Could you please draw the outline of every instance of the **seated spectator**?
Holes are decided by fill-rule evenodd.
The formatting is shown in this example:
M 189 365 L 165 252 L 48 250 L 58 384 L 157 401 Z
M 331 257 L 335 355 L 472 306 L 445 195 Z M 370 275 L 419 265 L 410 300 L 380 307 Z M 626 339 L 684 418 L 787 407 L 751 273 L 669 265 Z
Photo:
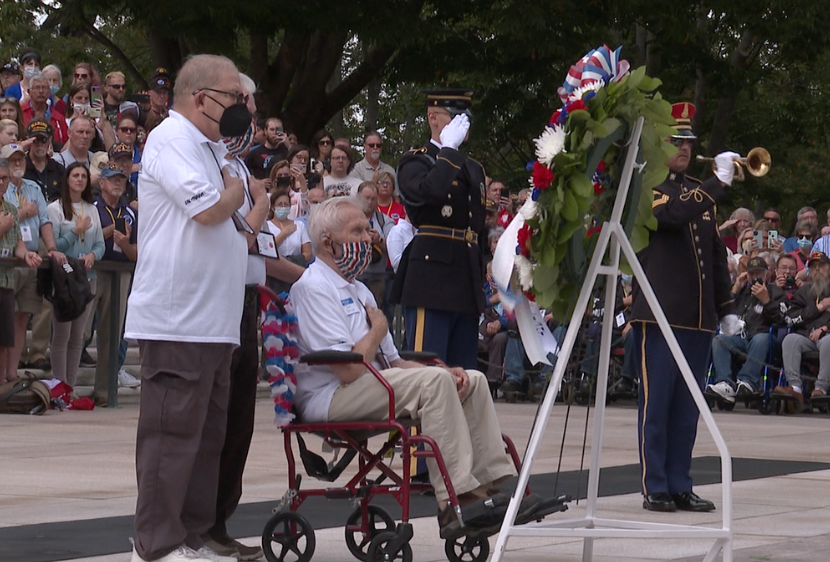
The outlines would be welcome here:
M 16 122 L 10 119 L 0 119 L 0 148 L 8 144 L 16 143 L 18 140 L 18 126 Z
M 796 225 L 801 223 L 803 220 L 809 222 L 816 226 L 817 231 L 818 229 L 817 211 L 812 207 L 806 206 L 799 209 L 797 216 Z M 783 251 L 787 253 L 791 252 L 797 249 L 797 243 L 798 239 L 797 236 L 791 236 L 784 241 L 783 246 Z
M 380 181 L 379 174 L 384 172 L 390 174 L 394 182 L 395 173 L 395 169 L 380 160 L 382 151 L 383 140 L 381 134 L 376 131 L 371 131 L 364 136 L 364 158 L 356 163 L 350 174 L 362 181 L 372 181 L 376 183 Z
M 364 212 L 370 225 L 369 233 L 372 241 L 372 251 L 371 262 L 358 279 L 367 286 L 372 293 L 378 306 L 387 315 L 387 320 L 391 325 L 394 314 L 394 307 L 388 301 L 386 295 L 391 293 L 391 285 L 394 275 L 388 256 L 386 241 L 390 232 L 394 225 L 393 220 L 378 210 L 378 189 L 375 183 L 370 181 L 365 181 L 360 184 L 358 191 L 358 198 L 364 207 Z
M 503 377 L 505 353 L 508 341 L 508 329 L 516 330 L 515 320 L 511 320 L 503 309 L 498 290 L 492 278 L 492 262 L 488 262 L 484 286 L 486 307 L 479 326 L 480 345 L 488 354 L 486 378 L 491 382 L 501 382 Z
M 756 394 L 760 388 L 761 371 L 767 359 L 769 350 L 769 327 L 783 322 L 780 305 L 784 297 L 783 292 L 775 284 L 766 282 L 768 267 L 767 263 L 761 257 L 753 257 L 748 261 L 747 271 L 739 275 L 732 288 L 732 292 L 735 297 L 735 313 L 746 322 L 745 330 L 741 334 L 730 336 L 719 334 L 714 338 L 712 348 L 714 371 L 713 382 L 707 386 L 706 393 L 716 396 L 728 402 L 734 403 L 736 398 L 745 398 Z M 732 364 L 736 358 L 744 360 L 742 366 L 737 374 L 732 372 Z
M 742 253 L 746 253 L 741 244 L 743 234 L 746 229 L 751 228 L 755 220 L 753 213 L 749 209 L 743 208 L 738 208 L 732 212 L 729 219 L 719 226 L 719 230 L 722 234 L 722 240 L 727 248 L 737 254 Z
M 68 165 L 61 198 L 49 204 L 47 210 L 51 222 L 55 229 L 56 248 L 67 256 L 80 260 L 86 270 L 92 295 L 96 293 L 96 272 L 92 268 L 94 263 L 103 257 L 105 246 L 99 215 L 92 198 L 92 189 L 88 168 L 81 162 L 74 162 Z M 88 317 L 93 307 L 90 301 L 83 313 L 74 320 L 66 322 L 57 321 L 53 311 L 52 323 L 53 335 L 51 349 L 51 357 L 53 376 L 74 388 L 84 342 L 84 332 Z
M 30 97 L 26 102 L 21 103 L 21 107 L 24 125 L 33 119 L 37 118 L 41 118 L 49 121 L 53 128 L 53 140 L 58 143 L 65 143 L 68 139 L 68 125 L 66 120 L 62 114 L 49 107 L 48 102 L 50 95 L 49 80 L 41 74 L 37 74 L 31 78 Z
M 429 367 L 401 359 L 395 347 L 384 315 L 376 306 L 372 293 L 356 278 L 370 262 L 371 240 L 368 221 L 360 205 L 351 198 L 335 198 L 323 202 L 309 218 L 316 259 L 290 292 L 298 322 L 298 342 L 300 354 L 318 350 L 334 350 L 358 353 L 380 370 L 395 392 L 396 416 L 415 418 L 420 421 L 423 433 L 433 438 L 444 455 L 448 475 L 463 508 L 476 504 L 487 509 L 493 517 L 467 521 L 468 525 L 491 525 L 502 519 L 507 498 L 494 489 L 495 483 L 515 474 L 514 468 L 504 450 L 497 417 L 490 395 L 486 378 L 482 373 L 458 368 Z M 303 422 L 367 420 L 384 420 L 388 414 L 387 390 L 360 364 L 326 366 L 310 366 L 297 376 L 296 407 Z M 443 480 L 433 459 L 427 458 L 427 464 L 439 509 L 439 529 L 442 537 L 457 536 L 459 526 Z M 520 508 L 520 517 L 525 508 L 526 500 Z
M 798 272 L 804 269 L 808 260 L 817 237 L 817 230 L 815 225 L 808 221 L 801 221 L 796 225 L 797 248 L 788 253 L 796 259 Z
M 329 174 L 323 177 L 323 183 L 324 189 L 328 197 L 346 192 L 352 196 L 356 196 L 358 188 L 361 184 L 361 180 L 348 175 L 353 165 L 352 160 L 351 151 L 342 145 L 333 147 L 330 153 L 331 170 Z
M 401 218 L 405 218 L 406 214 L 404 206 L 394 199 L 396 188 L 394 174 L 386 171 L 382 171 L 377 174 L 378 178 L 376 183 L 378 187 L 378 209 L 384 214 L 389 217 L 397 224 Z
M 16 380 L 19 356 L 14 353 L 15 343 L 15 268 L 10 266 L 0 266 L 0 385 Z M 31 268 L 37 268 L 42 261 L 37 252 L 29 251 L 22 239 L 18 217 L 17 208 L 3 198 L 0 203 L 0 257 L 16 257 L 25 261 L 26 265 Z M 9 186 L 11 175 L 8 161 L 0 155 L 0 197 L 4 197 Z
M 25 179 L 35 182 L 40 187 L 46 202 L 51 202 L 59 198 L 62 188 L 66 169 L 60 164 L 48 156 L 48 152 L 53 134 L 52 126 L 46 121 L 41 119 L 34 119 L 27 124 L 26 134 L 27 138 L 31 143 L 28 151 L 26 163 Z
M 54 154 L 53 159 L 62 165 L 66 168 L 71 164 L 75 162 L 81 162 L 89 169 L 91 165 L 91 161 L 93 153 L 90 149 L 94 137 L 96 133 L 96 128 L 92 119 L 86 115 L 80 114 L 73 118 L 69 131 L 69 140 L 62 150 Z
M 402 256 L 406 248 L 413 239 L 418 230 L 410 223 L 408 218 L 404 216 L 390 231 L 387 240 L 387 249 L 393 270 L 397 273 Z
M 825 337 L 830 329 L 830 260 L 824 253 L 814 252 L 809 259 L 810 281 L 801 286 L 789 302 L 789 308 L 784 319 L 793 331 L 785 337 L 782 344 L 783 352 L 783 365 L 789 386 L 776 386 L 773 393 L 793 398 L 799 403 L 803 403 L 801 372 L 802 353 L 809 351 L 819 351 L 819 375 L 812 397 L 826 397 L 830 384 L 830 338 Z
M 325 177 L 330 171 L 330 158 L 333 147 L 334 147 L 332 135 L 324 129 L 320 129 L 313 137 L 310 147 L 310 161 L 311 171 L 318 173 L 321 177 Z
M 797 259 L 790 254 L 784 254 L 777 259 L 775 270 L 775 284 L 784 294 L 788 301 L 792 299 L 797 289 L 802 286 L 803 280 L 797 278 Z

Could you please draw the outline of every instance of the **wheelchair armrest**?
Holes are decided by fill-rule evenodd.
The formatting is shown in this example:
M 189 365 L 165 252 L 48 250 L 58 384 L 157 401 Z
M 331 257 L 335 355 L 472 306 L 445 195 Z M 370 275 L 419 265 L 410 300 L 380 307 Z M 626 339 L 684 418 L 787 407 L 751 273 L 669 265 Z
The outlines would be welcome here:
M 412 361 L 422 363 L 427 363 L 435 360 L 439 358 L 439 354 L 432 352 L 404 351 L 400 351 L 399 354 L 401 358 L 408 361 Z
M 316 351 L 302 355 L 299 359 L 302 362 L 310 365 L 329 364 L 340 364 L 363 363 L 364 359 L 362 355 L 357 353 L 352 352 L 328 350 Z

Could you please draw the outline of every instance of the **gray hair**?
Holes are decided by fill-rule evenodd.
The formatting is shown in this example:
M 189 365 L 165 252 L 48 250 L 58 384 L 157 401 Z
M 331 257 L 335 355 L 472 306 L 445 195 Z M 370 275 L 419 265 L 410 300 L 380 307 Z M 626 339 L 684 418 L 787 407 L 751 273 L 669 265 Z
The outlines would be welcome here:
M 310 240 L 316 254 L 317 249 L 322 247 L 322 240 L 324 235 L 329 235 L 333 232 L 339 231 L 344 225 L 344 215 L 342 211 L 348 207 L 352 207 L 359 211 L 363 216 L 364 213 L 363 206 L 357 198 L 351 197 L 336 197 L 327 199 L 320 203 L 309 216 L 308 221 L 308 227 Z
M 811 212 L 817 215 L 816 211 L 813 207 L 809 206 L 803 206 L 797 213 L 797 220 L 801 220 L 801 218 L 804 213 Z
M 81 121 L 86 120 L 94 130 L 96 126 L 95 120 L 89 116 L 81 113 L 79 113 L 73 117 L 69 125 L 69 129 L 72 130 L 74 129 L 74 124 Z
M 48 87 L 49 82 L 48 78 L 41 73 L 38 73 L 33 76 L 29 81 L 29 85 L 30 89 L 36 82 L 45 82 Z
M 493 239 L 498 240 L 505 231 L 504 227 L 496 226 L 489 231 L 488 236 L 488 243 L 493 241 Z
M 240 72 L 239 75 L 241 84 L 244 89 L 252 96 L 257 90 L 257 86 L 253 79 L 249 77 L 249 76 L 245 74 Z
M 201 89 L 214 86 L 217 78 L 222 71 L 229 70 L 238 73 L 238 69 L 232 61 L 226 57 L 217 55 L 200 54 L 189 57 L 178 73 L 174 87 L 174 97 L 177 102 L 189 100 L 193 93 Z
M 55 64 L 51 64 L 41 69 L 41 74 L 45 74 L 48 70 L 57 74 L 59 88 L 62 87 L 62 74 L 59 68 Z
M 741 207 L 734 210 L 730 216 L 730 220 L 739 220 L 743 217 L 749 217 L 745 219 L 752 223 L 755 220 L 754 215 L 749 209 Z

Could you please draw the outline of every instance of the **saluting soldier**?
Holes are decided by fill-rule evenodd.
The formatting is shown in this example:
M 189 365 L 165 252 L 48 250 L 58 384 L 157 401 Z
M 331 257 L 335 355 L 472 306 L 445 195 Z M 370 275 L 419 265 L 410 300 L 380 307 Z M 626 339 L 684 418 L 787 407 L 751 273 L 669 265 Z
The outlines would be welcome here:
M 715 158 L 717 169 L 715 176 L 704 182 L 685 175 L 696 139 L 691 126 L 695 108 L 690 102 L 672 105 L 672 113 L 677 123 L 676 132 L 669 140 L 678 150 L 669 160 L 670 172 L 665 182 L 654 189 L 653 211 L 658 223 L 639 259 L 699 386 L 703 386 L 713 335 L 720 318 L 722 333 L 733 334 L 739 332 L 739 321 L 734 313 L 725 247 L 718 234 L 716 204 L 733 180 L 735 152 L 724 152 Z M 693 492 L 690 468 L 699 412 L 643 293 L 635 286 L 632 308 L 636 341 L 636 363 L 640 371 L 639 410 L 639 446 L 644 508 L 653 511 L 711 511 L 716 508 L 712 502 L 701 498 Z
M 477 364 L 478 319 L 485 307 L 483 286 L 484 266 L 480 243 L 485 240 L 485 176 L 481 165 L 457 149 L 467 138 L 470 125 L 472 91 L 457 89 L 427 90 L 427 116 L 432 136 L 423 147 L 411 150 L 401 158 L 398 169 L 399 187 L 409 220 L 419 230 L 402 258 L 396 278 L 393 299 L 403 305 L 408 350 L 436 352 L 448 365 L 474 369 Z

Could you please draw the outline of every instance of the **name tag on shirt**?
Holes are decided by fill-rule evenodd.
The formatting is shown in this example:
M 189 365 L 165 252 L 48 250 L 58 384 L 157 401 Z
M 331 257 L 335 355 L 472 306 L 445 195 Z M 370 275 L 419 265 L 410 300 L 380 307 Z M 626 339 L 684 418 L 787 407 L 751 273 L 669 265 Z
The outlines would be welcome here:
M 274 235 L 269 232 L 259 232 L 257 235 L 257 246 L 259 255 L 270 258 L 279 259 Z
M 1 249 L 0 250 L 0 258 L 6 258 L 11 257 L 11 252 L 9 248 L 3 248 Z
M 347 316 L 349 316 L 360 313 L 360 309 L 355 302 L 351 297 L 345 299 L 341 299 L 341 303 Z
M 616 327 L 620 327 L 624 325 L 626 323 L 625 320 L 624 314 L 621 312 L 616 315 Z
M 30 242 L 33 240 L 32 233 L 30 225 L 20 225 L 21 239 L 25 242 Z

